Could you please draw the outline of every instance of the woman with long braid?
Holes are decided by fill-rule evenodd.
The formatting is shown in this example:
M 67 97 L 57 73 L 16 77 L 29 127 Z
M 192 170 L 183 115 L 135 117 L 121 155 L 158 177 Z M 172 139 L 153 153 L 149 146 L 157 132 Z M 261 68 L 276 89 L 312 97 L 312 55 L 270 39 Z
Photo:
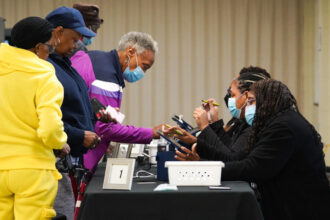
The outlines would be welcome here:
M 276 80 L 266 79 L 253 84 L 247 95 L 247 106 L 245 110 L 245 117 L 248 123 L 252 125 L 252 133 L 249 139 L 249 153 L 244 159 L 236 161 L 226 162 L 222 175 L 222 180 L 240 180 L 252 182 L 256 182 L 261 196 L 261 203 L 264 216 L 266 220 L 273 219 L 329 219 L 330 213 L 330 197 L 329 182 L 325 174 L 325 166 L 324 155 L 322 150 L 323 146 L 320 136 L 315 129 L 300 113 L 295 99 L 288 88 L 282 83 Z

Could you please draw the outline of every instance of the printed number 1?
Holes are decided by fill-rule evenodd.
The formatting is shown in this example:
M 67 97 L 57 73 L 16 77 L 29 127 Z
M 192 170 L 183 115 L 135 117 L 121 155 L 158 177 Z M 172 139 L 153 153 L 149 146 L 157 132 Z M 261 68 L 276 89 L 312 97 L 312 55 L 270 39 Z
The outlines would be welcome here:
M 121 179 L 122 175 L 123 170 L 120 170 L 120 177 Z

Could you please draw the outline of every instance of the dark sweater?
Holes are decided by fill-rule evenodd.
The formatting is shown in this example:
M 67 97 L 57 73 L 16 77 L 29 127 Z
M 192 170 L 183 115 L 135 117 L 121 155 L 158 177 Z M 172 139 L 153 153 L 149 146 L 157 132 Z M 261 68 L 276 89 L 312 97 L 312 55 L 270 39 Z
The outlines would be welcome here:
M 62 104 L 61 109 L 63 115 L 64 129 L 68 136 L 68 143 L 71 148 L 71 153 L 74 157 L 78 157 L 83 155 L 88 149 L 83 146 L 84 134 L 84 130 L 94 131 L 95 118 L 92 111 L 86 83 L 72 66 L 69 58 L 63 58 L 54 53 L 49 56 L 48 61 L 54 65 L 56 73 L 58 79 L 64 87 L 64 99 Z
M 290 219 L 329 219 L 330 213 L 330 196 L 329 183 L 325 173 L 325 167 L 324 156 L 321 144 L 317 144 L 311 128 L 305 119 L 299 114 L 291 109 L 282 113 L 274 119 L 264 128 L 260 134 L 259 139 L 253 149 L 247 157 L 240 161 L 226 162 L 222 175 L 222 180 L 243 180 L 257 183 L 261 196 L 263 213 L 266 220 L 273 219 L 279 219 L 283 220 Z

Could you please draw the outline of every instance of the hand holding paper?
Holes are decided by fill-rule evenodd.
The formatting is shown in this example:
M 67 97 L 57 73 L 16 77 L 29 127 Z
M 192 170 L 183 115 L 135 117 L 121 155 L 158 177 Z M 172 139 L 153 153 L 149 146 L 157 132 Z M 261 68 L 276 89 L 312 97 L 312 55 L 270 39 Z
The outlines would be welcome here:
M 109 113 L 111 117 L 112 118 L 117 120 L 117 122 L 122 123 L 124 121 L 125 117 L 125 115 L 118 111 L 114 108 L 109 105 L 108 107 L 107 105 L 106 112 L 107 113 Z

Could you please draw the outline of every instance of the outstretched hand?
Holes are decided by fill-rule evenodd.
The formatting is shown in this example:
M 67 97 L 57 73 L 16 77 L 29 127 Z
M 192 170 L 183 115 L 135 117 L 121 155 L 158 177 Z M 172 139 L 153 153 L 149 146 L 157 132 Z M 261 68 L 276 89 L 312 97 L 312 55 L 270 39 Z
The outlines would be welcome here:
M 185 130 L 181 128 L 178 126 L 174 126 L 168 129 L 167 130 L 165 127 L 164 134 L 173 136 L 174 137 L 180 140 L 186 144 L 190 144 L 189 145 L 193 144 L 197 142 L 197 138 Z M 182 134 L 177 134 L 179 133 L 176 131 L 178 131 Z
M 152 129 L 153 134 L 152 137 L 154 139 L 159 139 L 160 137 L 160 136 L 157 132 L 157 130 L 162 130 L 163 126 L 164 128 L 164 123 L 160 124 L 156 126 Z

